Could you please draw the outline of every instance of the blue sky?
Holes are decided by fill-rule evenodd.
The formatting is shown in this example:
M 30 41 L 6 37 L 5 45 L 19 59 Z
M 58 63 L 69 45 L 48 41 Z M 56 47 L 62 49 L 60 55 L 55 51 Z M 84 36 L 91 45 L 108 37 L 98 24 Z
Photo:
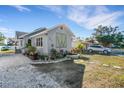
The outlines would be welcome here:
M 67 24 L 74 34 L 78 37 L 84 37 L 82 38 L 90 37 L 91 35 L 94 31 L 93 29 L 99 25 L 105 25 L 109 26 L 110 25 L 115 26 L 119 26 L 120 28 L 120 30 L 124 30 L 124 6 L 85 6 L 87 5 L 79 6 L 52 6 L 54 5 L 44 6 L 30 6 L 32 5 L 24 6 L 19 5 L 15 6 L 2 6 L 1 4 L 0 9 L 0 32 L 1 32 L 7 37 L 14 37 L 15 33 L 15 31 L 21 31 L 30 32 L 40 27 L 45 27 L 49 28 L 59 24 Z

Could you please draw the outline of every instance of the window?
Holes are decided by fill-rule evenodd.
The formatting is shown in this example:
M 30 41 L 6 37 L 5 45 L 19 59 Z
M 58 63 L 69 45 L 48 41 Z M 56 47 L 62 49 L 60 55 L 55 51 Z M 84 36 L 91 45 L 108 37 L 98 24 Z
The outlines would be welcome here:
M 40 38 L 40 46 L 42 46 L 42 38 Z
M 98 48 L 103 48 L 100 46 L 95 46 Z
M 31 45 L 31 39 L 28 39 L 28 45 L 32 46 Z
M 42 37 L 40 38 L 36 38 L 36 46 L 42 46 L 43 45 L 42 41 Z
M 59 48 L 67 48 L 67 38 L 66 34 L 62 33 L 56 33 L 56 47 Z
M 93 46 L 90 47 L 99 48 L 103 48 L 100 46 L 93 45 Z

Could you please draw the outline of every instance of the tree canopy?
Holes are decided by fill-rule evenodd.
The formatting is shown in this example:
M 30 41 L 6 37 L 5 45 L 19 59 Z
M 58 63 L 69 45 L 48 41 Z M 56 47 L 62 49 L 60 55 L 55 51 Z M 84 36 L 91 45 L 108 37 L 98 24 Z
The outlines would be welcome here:
M 124 31 L 119 31 L 119 27 L 117 26 L 114 27 L 110 26 L 105 26 L 99 25 L 98 27 L 93 30 L 95 30 L 95 34 L 94 32 L 93 35 L 99 43 L 105 46 L 110 46 L 112 44 L 122 46 L 124 46 L 124 36 L 122 32 Z

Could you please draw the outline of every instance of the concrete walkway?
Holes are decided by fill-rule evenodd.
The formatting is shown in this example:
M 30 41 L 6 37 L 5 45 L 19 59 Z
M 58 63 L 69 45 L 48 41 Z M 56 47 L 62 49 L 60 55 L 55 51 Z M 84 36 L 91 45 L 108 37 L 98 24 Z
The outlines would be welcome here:
M 28 63 L 32 61 L 31 60 L 24 56 L 20 54 L 16 54 L 16 55 L 1 57 L 0 58 L 0 87 L 3 88 L 49 88 L 66 87 L 81 87 L 83 72 L 83 66 L 75 64 L 71 62 L 64 62 L 52 64 L 40 65 L 31 65 Z

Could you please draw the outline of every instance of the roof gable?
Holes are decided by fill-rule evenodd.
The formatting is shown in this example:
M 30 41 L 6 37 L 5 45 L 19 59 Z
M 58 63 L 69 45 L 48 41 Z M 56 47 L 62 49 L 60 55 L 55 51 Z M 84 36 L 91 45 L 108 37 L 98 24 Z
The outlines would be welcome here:
M 70 29 L 66 24 L 62 24 L 58 25 L 48 30 L 50 31 L 55 29 L 59 29 L 57 28 L 64 30 L 64 31 L 68 31 L 70 34 L 74 36 L 74 35 Z
M 17 40 L 20 36 L 27 34 L 26 32 L 16 31 L 16 36 Z
M 49 33 L 49 31 L 54 31 L 54 29 L 56 29 L 61 28 L 59 29 L 64 28 L 63 31 L 65 28 L 67 32 L 68 31 L 73 37 L 74 35 L 70 29 L 69 29 L 67 25 L 63 24 L 61 24 L 56 26 L 55 26 L 49 29 L 45 28 L 46 27 L 42 28 L 39 28 L 30 33 L 26 34 L 28 33 L 23 32 L 19 33 L 20 34 L 16 36 L 19 38 L 19 37 L 22 38 L 26 36 L 27 37 L 32 37 L 43 34 Z

